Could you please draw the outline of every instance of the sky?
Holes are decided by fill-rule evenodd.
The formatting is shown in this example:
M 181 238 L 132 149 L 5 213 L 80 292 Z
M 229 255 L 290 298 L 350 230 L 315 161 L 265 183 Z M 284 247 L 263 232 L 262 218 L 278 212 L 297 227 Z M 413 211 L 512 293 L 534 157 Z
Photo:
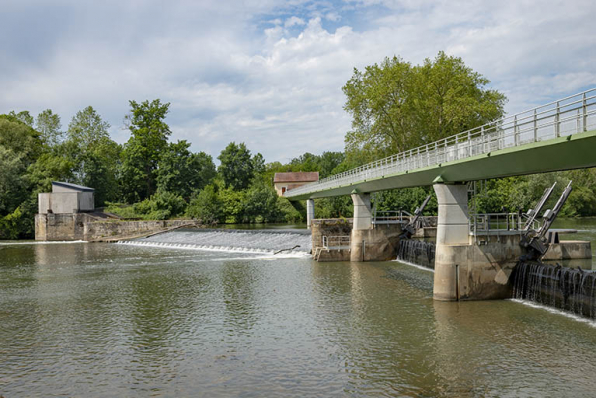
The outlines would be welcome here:
M 308 1 L 242 0 L 161 1 L 153 0 L 51 0 L 0 0 L 0 113 L 27 110 L 36 115 L 48 107 L 60 115 L 64 131 L 75 113 L 91 104 L 109 125 L 112 138 L 122 144 L 130 138 L 123 119 L 130 109 L 129 101 L 160 100 L 171 104 L 166 120 L 172 132 L 171 140 L 189 140 L 192 151 L 205 151 L 215 158 L 230 141 L 244 142 L 253 153 L 261 152 L 267 161 L 287 162 L 305 152 L 343 151 L 345 134 L 350 128 L 351 118 L 343 109 L 345 98 L 342 89 L 354 71 L 396 55 L 415 65 L 436 56 L 439 51 L 462 58 L 467 65 L 490 80 L 490 86 L 508 96 L 506 111 L 513 114 L 596 86 L 596 36 L 593 31 L 596 2 L 592 0 L 543 1 L 531 0 L 468 1 L 382 0 Z

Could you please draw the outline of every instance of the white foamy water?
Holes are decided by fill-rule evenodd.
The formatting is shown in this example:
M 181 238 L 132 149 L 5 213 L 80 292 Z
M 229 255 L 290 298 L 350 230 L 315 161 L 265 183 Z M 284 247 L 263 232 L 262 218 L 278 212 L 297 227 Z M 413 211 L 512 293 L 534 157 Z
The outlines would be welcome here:
M 88 242 L 80 240 L 76 241 L 44 241 L 14 242 L 0 242 L 0 246 L 21 245 L 42 245 L 63 244 L 71 244 L 88 243 Z
M 434 273 L 435 271 L 436 270 L 426 267 L 416 264 L 403 260 L 391 260 L 393 261 L 410 266 L 423 270 L 428 271 Z
M 310 234 L 285 232 L 281 233 L 277 232 L 225 230 L 194 230 L 192 231 L 174 231 L 143 239 L 128 241 L 119 241 L 118 244 L 184 250 L 193 250 L 249 254 L 259 254 L 267 258 L 272 256 L 278 257 L 309 257 L 311 242 Z
M 588 325 L 591 327 L 596 328 L 596 321 L 583 317 L 564 311 L 548 306 L 543 305 L 535 303 L 530 301 L 519 299 L 509 299 L 510 301 L 521 304 L 533 308 L 544 310 L 550 313 L 563 316 L 574 320 Z

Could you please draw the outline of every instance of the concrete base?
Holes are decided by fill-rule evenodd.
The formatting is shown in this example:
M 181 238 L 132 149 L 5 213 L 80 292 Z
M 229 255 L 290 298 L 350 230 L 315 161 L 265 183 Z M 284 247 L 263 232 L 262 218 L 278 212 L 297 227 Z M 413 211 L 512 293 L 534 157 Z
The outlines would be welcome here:
M 512 235 L 488 236 L 484 245 L 475 245 L 471 242 L 467 245 L 441 245 L 441 251 L 437 250 L 435 260 L 434 299 L 442 301 L 471 300 L 502 299 L 511 297 L 511 291 L 512 287 L 509 278 L 520 257 L 523 253 L 522 248 L 519 244 L 520 236 L 515 234 Z
M 584 259 L 591 259 L 592 257 L 591 242 L 587 241 L 561 241 L 558 243 L 551 243 L 546 253 L 541 260 L 561 260 Z
M 402 233 L 401 224 L 387 224 L 385 225 L 377 225 L 374 229 L 359 230 L 353 229 L 351 236 L 351 250 L 350 261 L 358 262 L 363 261 L 381 261 L 396 260 L 397 252 L 399 245 L 399 235 Z

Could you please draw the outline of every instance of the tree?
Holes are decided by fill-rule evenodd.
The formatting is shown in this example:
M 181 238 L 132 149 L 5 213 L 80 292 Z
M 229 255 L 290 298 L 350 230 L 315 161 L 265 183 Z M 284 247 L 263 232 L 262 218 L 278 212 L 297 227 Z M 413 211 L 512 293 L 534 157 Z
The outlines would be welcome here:
M 187 210 L 187 215 L 192 218 L 199 220 L 205 224 L 218 222 L 222 216 L 221 214 L 222 204 L 217 194 L 216 187 L 212 184 L 210 184 L 201 191 L 196 198 L 192 199 Z
M 231 142 L 221 153 L 218 158 L 221 163 L 218 170 L 222 177 L 226 188 L 230 187 L 233 189 L 242 190 L 248 188 L 250 182 L 254 175 L 254 164 L 251 158 L 250 152 L 242 142 L 238 145 L 234 142 Z
M 63 136 L 63 132 L 60 131 L 61 127 L 61 123 L 59 115 L 53 113 L 51 109 L 46 109 L 40 113 L 37 117 L 36 122 L 36 129 L 40 132 L 41 136 L 45 143 L 51 147 L 55 146 L 62 142 Z
M 397 57 L 387 58 L 379 65 L 367 66 L 363 72 L 355 69 L 352 77 L 342 89 L 347 97 L 344 109 L 352 115 L 352 130 L 346 134 L 346 151 L 355 153 L 354 158 L 360 162 L 403 151 L 476 127 L 502 116 L 505 99 L 504 95 L 496 91 L 484 88 L 490 81 L 465 65 L 461 58 L 449 56 L 441 51 L 434 60 L 426 59 L 422 66 L 413 66 Z M 364 151 L 364 156 L 357 154 Z
M 67 131 L 67 141 L 57 150 L 72 160 L 74 164 L 73 172 L 77 183 L 94 188 L 96 206 L 101 206 L 107 201 L 117 200 L 119 192 L 117 178 L 120 161 L 119 161 L 121 149 L 120 145 L 110 139 L 108 130 L 110 125 L 102 119 L 92 106 L 88 106 L 73 117 Z
M 158 163 L 168 143 L 168 138 L 171 134 L 169 127 L 164 121 L 169 109 L 169 103 L 163 104 L 157 99 L 150 102 L 146 100 L 140 104 L 130 100 L 131 114 L 126 117 L 130 124 L 129 128 L 132 134 L 125 146 L 122 155 L 123 169 L 123 183 L 126 188 L 126 196 L 129 201 L 134 201 L 150 197 L 156 190 L 156 174 Z
M 25 124 L 28 126 L 33 128 L 34 124 L 34 120 L 33 116 L 30 115 L 29 111 L 22 111 L 18 113 L 15 113 L 15 111 L 11 111 L 8 115 L 15 118 L 16 119 Z
M 183 140 L 176 143 L 170 143 L 159 161 L 156 177 L 157 185 L 158 190 L 176 192 L 184 198 L 188 200 L 193 192 L 202 189 L 209 184 L 216 174 L 215 166 L 211 156 L 203 152 L 193 154 L 189 149 L 190 145 L 187 141 Z
M 108 122 L 102 120 L 101 116 L 98 114 L 92 106 L 88 106 L 81 111 L 78 111 L 69 124 L 67 135 L 68 139 L 77 142 L 79 146 L 86 149 L 95 143 L 97 143 L 110 138 L 108 130 L 110 126 Z

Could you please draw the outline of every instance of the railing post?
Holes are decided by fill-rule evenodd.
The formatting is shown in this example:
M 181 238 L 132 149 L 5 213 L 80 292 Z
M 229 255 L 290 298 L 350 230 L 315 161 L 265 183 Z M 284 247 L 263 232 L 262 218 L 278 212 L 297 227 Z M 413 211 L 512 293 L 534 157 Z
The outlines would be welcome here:
M 485 135 L 484 126 L 481 126 L 481 142 L 482 148 L 481 153 L 485 153 Z
M 560 117 L 559 113 L 560 111 L 560 104 L 558 100 L 556 104 L 555 124 L 555 134 L 556 138 L 559 138 L 560 136 L 560 123 L 559 125 Z
M 582 104 L 583 116 L 583 131 L 586 132 L 587 130 L 587 109 L 586 94 L 584 91 L 583 96 Z
M 514 146 L 518 146 L 519 144 L 519 136 L 517 122 L 517 115 L 515 115 L 514 118 L 514 123 L 513 127 L 514 131 Z
M 535 108 L 533 114 L 533 119 L 534 137 L 534 142 L 536 142 L 538 141 L 538 137 L 537 130 L 538 132 L 537 125 L 537 112 Z
M 471 157 L 472 155 L 472 144 L 471 133 L 469 130 L 468 135 L 468 157 Z
M 577 111 L 576 129 L 576 133 L 579 133 L 581 130 L 581 113 L 579 108 Z
M 431 166 L 430 165 L 430 155 L 429 146 L 427 143 L 426 147 L 427 159 L 427 167 Z

